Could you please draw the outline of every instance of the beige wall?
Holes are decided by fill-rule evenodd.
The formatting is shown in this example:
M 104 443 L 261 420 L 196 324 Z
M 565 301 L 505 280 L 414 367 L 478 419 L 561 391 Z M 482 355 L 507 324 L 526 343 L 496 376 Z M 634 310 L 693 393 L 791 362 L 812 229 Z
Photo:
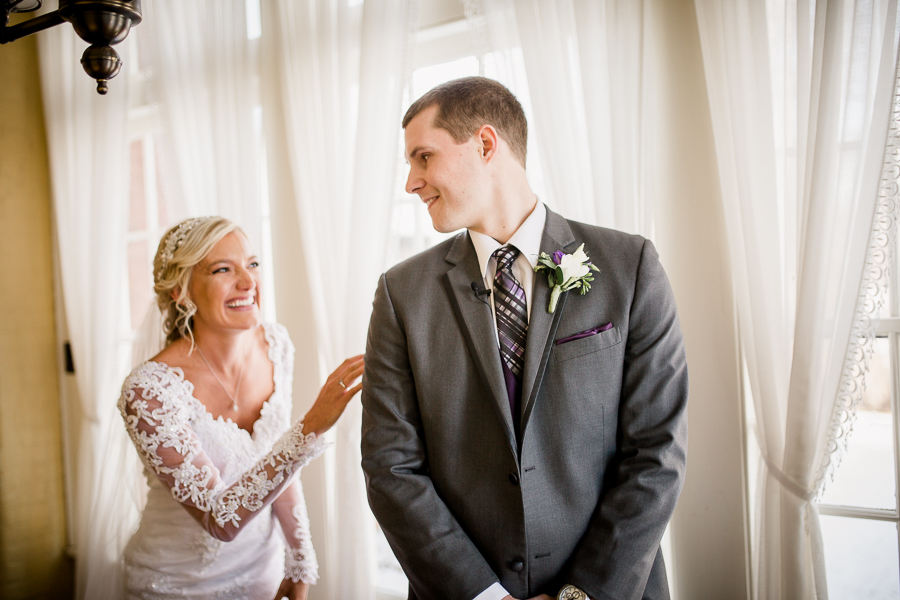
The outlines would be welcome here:
M 655 192 L 657 239 L 661 257 L 675 292 L 687 350 L 690 377 L 688 465 L 685 486 L 670 527 L 673 562 L 670 572 L 676 600 L 748 598 L 748 540 L 745 528 L 743 439 L 733 298 L 713 136 L 695 11 L 692 0 L 665 0 L 654 3 L 648 31 L 655 72 L 649 74 L 656 105 L 660 107 L 652 142 L 659 170 L 657 180 L 666 184 Z
M 71 598 L 71 565 L 65 555 L 66 539 L 56 344 L 53 302 L 50 191 L 35 39 L 30 37 L 0 47 L 0 256 L 3 262 L 4 308 L 0 313 L 0 494 L 0 598 Z

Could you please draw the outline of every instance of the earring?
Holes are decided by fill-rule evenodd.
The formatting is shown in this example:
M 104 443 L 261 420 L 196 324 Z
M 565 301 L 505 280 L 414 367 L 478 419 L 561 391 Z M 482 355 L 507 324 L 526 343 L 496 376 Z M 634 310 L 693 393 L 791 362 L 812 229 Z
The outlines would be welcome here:
M 192 314 L 196 312 L 197 308 L 197 307 L 190 299 L 186 299 L 184 303 L 184 307 L 187 312 Z

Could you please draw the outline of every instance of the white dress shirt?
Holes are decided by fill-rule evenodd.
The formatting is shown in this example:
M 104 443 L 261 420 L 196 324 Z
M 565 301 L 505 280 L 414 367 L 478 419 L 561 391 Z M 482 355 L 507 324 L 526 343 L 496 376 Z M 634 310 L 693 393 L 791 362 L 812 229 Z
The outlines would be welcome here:
M 494 278 L 497 261 L 492 255 L 495 250 L 506 245 L 511 245 L 517 248 L 520 252 L 513 264 L 512 269 L 513 274 L 524 290 L 526 297 L 526 307 L 529 320 L 532 308 L 532 295 L 535 273 L 534 268 L 537 263 L 546 217 L 546 208 L 539 199 L 534 209 L 506 244 L 501 244 L 487 235 L 470 230 L 469 233 L 475 248 L 484 282 L 485 288 L 493 291 Z M 502 600 L 510 593 L 497 581 L 472 600 Z M 493 301 L 489 302 L 496 325 L 495 305 Z M 495 325 L 493 329 L 499 348 L 499 339 Z
M 534 209 L 505 245 L 501 244 L 486 234 L 468 230 L 473 243 L 484 279 L 485 288 L 493 291 L 494 279 L 497 261 L 492 255 L 494 251 L 504 246 L 515 246 L 520 252 L 512 266 L 512 273 L 525 291 L 527 315 L 529 321 L 532 308 L 532 296 L 535 273 L 546 217 L 546 208 L 539 199 Z M 494 302 L 490 304 L 496 326 L 496 316 Z M 494 332 L 499 347 L 499 340 L 495 326 Z

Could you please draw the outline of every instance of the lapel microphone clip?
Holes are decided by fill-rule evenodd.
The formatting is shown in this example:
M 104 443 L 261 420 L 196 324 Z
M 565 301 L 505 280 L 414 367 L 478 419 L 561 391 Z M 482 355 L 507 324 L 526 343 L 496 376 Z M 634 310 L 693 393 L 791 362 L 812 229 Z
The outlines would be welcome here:
M 476 296 L 476 297 L 480 298 L 485 295 L 489 296 L 493 292 L 489 289 L 484 288 L 482 284 L 478 282 L 472 282 L 471 287 Z

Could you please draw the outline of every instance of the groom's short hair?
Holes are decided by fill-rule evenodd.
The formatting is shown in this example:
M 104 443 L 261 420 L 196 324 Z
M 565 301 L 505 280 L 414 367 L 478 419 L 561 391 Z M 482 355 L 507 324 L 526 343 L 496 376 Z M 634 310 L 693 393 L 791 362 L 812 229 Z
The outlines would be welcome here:
M 439 107 L 432 125 L 447 131 L 458 144 L 468 140 L 485 124 L 493 126 L 510 147 L 514 155 L 524 168 L 526 162 L 527 144 L 527 123 L 524 112 L 518 100 L 505 86 L 494 80 L 483 77 L 465 77 L 441 84 L 427 92 L 411 105 L 403 118 L 402 125 L 404 130 L 416 115 L 433 105 Z

